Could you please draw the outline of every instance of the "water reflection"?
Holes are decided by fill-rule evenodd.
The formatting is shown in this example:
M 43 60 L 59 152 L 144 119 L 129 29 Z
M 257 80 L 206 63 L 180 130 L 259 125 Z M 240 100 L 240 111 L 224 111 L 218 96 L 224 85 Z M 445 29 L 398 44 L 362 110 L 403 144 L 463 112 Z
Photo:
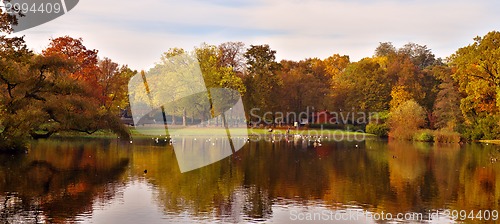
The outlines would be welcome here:
M 100 201 L 105 201 L 113 198 L 120 187 L 120 176 L 125 170 L 129 162 L 128 158 L 115 152 L 103 151 L 102 148 L 109 147 L 108 141 L 95 142 L 41 142 L 34 145 L 30 153 L 20 157 L 0 156 L 0 193 L 1 213 L 0 222 L 6 223 L 33 222 L 61 222 L 74 221 L 76 216 L 82 213 L 91 212 L 93 204 Z
M 500 167 L 496 160 L 500 155 L 498 147 L 482 145 L 433 145 L 421 143 L 370 141 L 360 143 L 322 141 L 320 146 L 313 147 L 309 140 L 277 139 L 247 143 L 245 147 L 229 157 L 210 165 L 181 175 L 172 144 L 189 145 L 195 139 L 186 139 L 184 143 L 157 144 L 152 140 L 134 141 L 133 145 L 107 140 L 81 141 L 42 141 L 34 143 L 30 153 L 22 157 L 1 157 L 0 178 L 1 221 L 46 220 L 53 222 L 63 222 L 79 220 L 97 223 L 107 222 L 133 223 L 144 219 L 149 223 L 196 221 L 200 222 L 213 221 L 237 222 L 256 221 L 290 222 L 292 217 L 291 211 L 331 211 L 337 213 L 360 211 L 369 214 L 419 212 L 429 219 L 429 213 L 447 209 L 468 210 L 498 210 L 500 197 L 499 177 Z M 363 220 L 353 222 L 374 222 L 378 220 Z M 208 141 L 197 137 L 197 141 Z

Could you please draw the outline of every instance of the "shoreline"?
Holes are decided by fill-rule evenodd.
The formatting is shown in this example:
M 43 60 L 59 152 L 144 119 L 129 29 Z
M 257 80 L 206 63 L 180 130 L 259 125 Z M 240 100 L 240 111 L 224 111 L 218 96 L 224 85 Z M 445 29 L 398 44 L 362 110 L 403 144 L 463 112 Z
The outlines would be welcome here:
M 318 136 L 328 137 L 333 136 L 353 136 L 376 137 L 375 135 L 366 133 L 345 130 L 315 129 L 291 129 L 288 135 Z M 268 129 L 262 128 L 232 128 L 231 135 L 236 137 L 245 135 L 250 136 L 284 135 L 287 135 L 287 129 L 275 129 L 270 133 Z M 64 132 L 55 134 L 49 138 L 117 138 L 117 135 L 109 131 L 99 131 L 91 135 L 77 132 Z M 193 133 L 188 133 L 187 136 L 199 137 L 210 136 L 225 136 L 226 132 L 225 128 L 219 127 L 212 128 L 194 128 L 190 131 Z M 131 138 L 148 138 L 161 136 L 165 136 L 164 130 L 146 129 L 145 130 L 155 134 L 142 134 L 136 128 L 130 127 Z

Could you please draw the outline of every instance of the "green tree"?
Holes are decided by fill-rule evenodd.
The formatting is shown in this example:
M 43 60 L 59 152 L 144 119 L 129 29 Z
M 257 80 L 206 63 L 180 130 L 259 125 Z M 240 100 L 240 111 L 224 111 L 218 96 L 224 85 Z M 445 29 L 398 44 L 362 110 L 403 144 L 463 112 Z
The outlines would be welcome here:
M 500 59 L 500 32 L 496 31 L 491 31 L 483 37 L 476 37 L 471 45 L 461 48 L 450 57 L 450 63 L 454 70 L 453 78 L 458 84 L 460 93 L 465 96 L 461 101 L 461 111 L 465 118 L 465 123 L 469 130 L 468 133 L 478 133 L 469 136 L 475 138 L 485 138 L 486 135 L 489 138 L 500 138 L 500 133 L 497 127 L 499 126 L 498 118 L 500 103 L 500 66 L 498 62 Z M 485 130 L 478 130 L 479 127 Z M 488 126 L 483 124 L 488 122 Z
M 218 47 L 213 45 L 203 44 L 199 47 L 195 49 L 196 58 L 198 59 L 205 83 L 206 87 L 208 88 L 212 103 L 218 105 L 218 109 L 231 108 L 235 102 L 239 99 L 240 96 L 245 94 L 246 89 L 241 78 L 237 76 L 237 73 L 240 68 L 239 50 L 242 44 L 235 43 L 226 43 Z M 230 91 L 224 93 L 231 94 L 230 96 L 226 95 L 222 98 L 225 100 L 220 101 L 220 97 L 212 97 L 215 95 L 213 94 L 220 95 L 220 93 L 211 91 L 211 88 L 219 89 L 214 91 L 220 91 L 220 87 L 235 90 L 238 92 Z M 212 111 L 212 114 L 217 115 L 222 113 L 225 111 Z M 222 122 L 217 121 L 217 125 L 222 124 Z
M 244 81 L 247 91 L 247 93 L 244 98 L 247 108 L 259 108 L 261 113 L 268 112 L 276 112 L 278 103 L 276 98 L 272 96 L 278 89 L 282 82 L 279 76 L 276 74 L 279 69 L 279 63 L 276 62 L 276 51 L 272 50 L 268 45 L 251 45 L 244 55 L 246 62 L 248 74 L 245 77 Z
M 211 106 L 216 104 L 218 109 L 230 108 L 239 97 L 237 93 L 244 94 L 246 89 L 241 78 L 236 75 L 237 71 L 233 67 L 234 62 L 233 59 L 223 57 L 229 57 L 227 52 L 224 53 L 221 48 L 213 45 L 203 44 L 190 52 L 180 48 L 173 48 L 163 54 L 160 60 L 155 67 L 142 75 L 147 81 L 148 87 L 152 93 L 145 93 L 142 88 L 142 77 L 138 77 L 139 81 L 138 89 L 133 89 L 130 95 L 134 102 L 150 102 L 154 108 L 161 108 L 165 116 L 171 117 L 172 124 L 176 126 L 176 117 L 182 116 L 182 125 L 187 126 L 188 116 L 191 117 L 191 122 L 198 120 L 206 121 L 211 117 L 216 117 L 223 111 L 217 111 Z M 221 97 L 211 97 L 215 94 L 220 94 L 220 91 L 213 92 L 214 88 L 225 88 L 235 90 L 238 92 L 226 91 L 234 96 L 224 96 L 225 102 L 216 101 Z M 230 48 L 231 44 L 226 44 L 225 47 Z M 233 99 L 228 101 L 226 97 Z
M 345 73 L 333 80 L 333 91 L 334 97 L 343 99 L 342 107 L 338 109 L 350 110 L 353 108 L 357 111 L 380 111 L 387 110 L 389 107 L 391 88 L 392 84 L 387 75 L 387 69 L 384 67 L 382 58 L 364 58 L 358 62 L 350 64 L 346 69 Z
M 230 43 L 226 43 L 218 47 L 211 45 L 203 44 L 199 47 L 195 49 L 196 58 L 198 59 L 203 77 L 208 88 L 228 88 L 236 90 L 243 95 L 246 91 L 246 89 L 241 78 L 236 75 L 236 71 L 240 69 L 238 60 L 239 44 L 235 43 L 234 46 Z
M 147 87 L 149 92 L 144 92 L 141 88 L 137 89 L 131 89 L 131 98 L 136 102 L 149 102 L 153 108 L 161 108 L 165 120 L 167 115 L 171 117 L 172 124 L 176 125 L 176 116 L 183 116 L 183 125 L 186 125 L 186 117 L 188 114 L 194 117 L 206 119 L 210 110 L 210 107 L 206 93 L 206 86 L 202 79 L 198 62 L 195 55 L 180 48 L 173 48 L 163 54 L 160 60 L 155 66 L 146 73 L 142 72 L 140 77 L 136 77 L 141 84 L 135 87 L 142 87 L 143 79 L 147 79 Z

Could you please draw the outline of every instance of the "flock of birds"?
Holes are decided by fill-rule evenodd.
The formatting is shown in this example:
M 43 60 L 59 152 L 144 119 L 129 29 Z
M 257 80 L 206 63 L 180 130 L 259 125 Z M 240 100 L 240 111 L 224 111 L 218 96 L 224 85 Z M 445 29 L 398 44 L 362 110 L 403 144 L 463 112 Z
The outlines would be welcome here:
M 231 137 L 232 140 L 244 141 L 249 142 L 253 140 L 265 140 L 269 142 L 274 143 L 284 141 L 288 143 L 301 141 L 305 142 L 309 145 L 311 145 L 316 148 L 317 147 L 321 147 L 323 139 L 328 139 L 328 136 L 323 137 L 323 136 L 308 135 L 292 134 L 294 135 L 288 134 L 272 134 L 265 138 L 261 138 L 262 136 L 257 135 L 253 135 L 249 137 Z M 162 144 L 167 143 L 170 145 L 175 145 L 177 141 L 176 140 L 179 136 L 170 137 L 166 136 L 160 136 L 158 137 L 152 137 L 151 139 L 157 144 Z M 215 146 L 220 138 L 203 138 L 199 139 L 195 137 L 193 140 L 196 141 L 205 141 L 206 143 L 210 143 Z M 130 139 L 130 144 L 134 143 Z M 355 146 L 357 149 L 358 145 Z

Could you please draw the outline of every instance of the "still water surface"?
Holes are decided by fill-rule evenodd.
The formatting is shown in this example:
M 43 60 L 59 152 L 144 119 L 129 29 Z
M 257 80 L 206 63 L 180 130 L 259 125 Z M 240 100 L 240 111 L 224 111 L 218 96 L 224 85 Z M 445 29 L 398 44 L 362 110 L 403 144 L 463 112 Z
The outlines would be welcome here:
M 319 224 L 323 218 L 330 223 L 344 214 L 364 214 L 356 219 L 334 223 L 370 223 L 385 222 L 372 218 L 379 214 L 393 214 L 413 212 L 423 214 L 423 221 L 448 223 L 453 217 L 444 214 L 454 210 L 476 211 L 481 209 L 492 211 L 500 209 L 500 159 L 499 146 L 478 144 L 458 145 L 436 145 L 416 143 L 369 140 L 360 143 L 344 142 L 323 142 L 322 146 L 314 148 L 300 142 L 276 141 L 250 142 L 234 155 L 212 165 L 186 173 L 180 173 L 172 146 L 167 143 L 159 144 L 150 140 L 136 141 L 130 144 L 108 139 L 65 139 L 61 140 L 46 140 L 33 142 L 28 154 L 20 156 L 0 156 L 0 223 L 36 222 L 132 223 L 249 222 L 302 223 L 310 214 Z M 439 216 L 431 216 L 432 212 L 440 212 Z

